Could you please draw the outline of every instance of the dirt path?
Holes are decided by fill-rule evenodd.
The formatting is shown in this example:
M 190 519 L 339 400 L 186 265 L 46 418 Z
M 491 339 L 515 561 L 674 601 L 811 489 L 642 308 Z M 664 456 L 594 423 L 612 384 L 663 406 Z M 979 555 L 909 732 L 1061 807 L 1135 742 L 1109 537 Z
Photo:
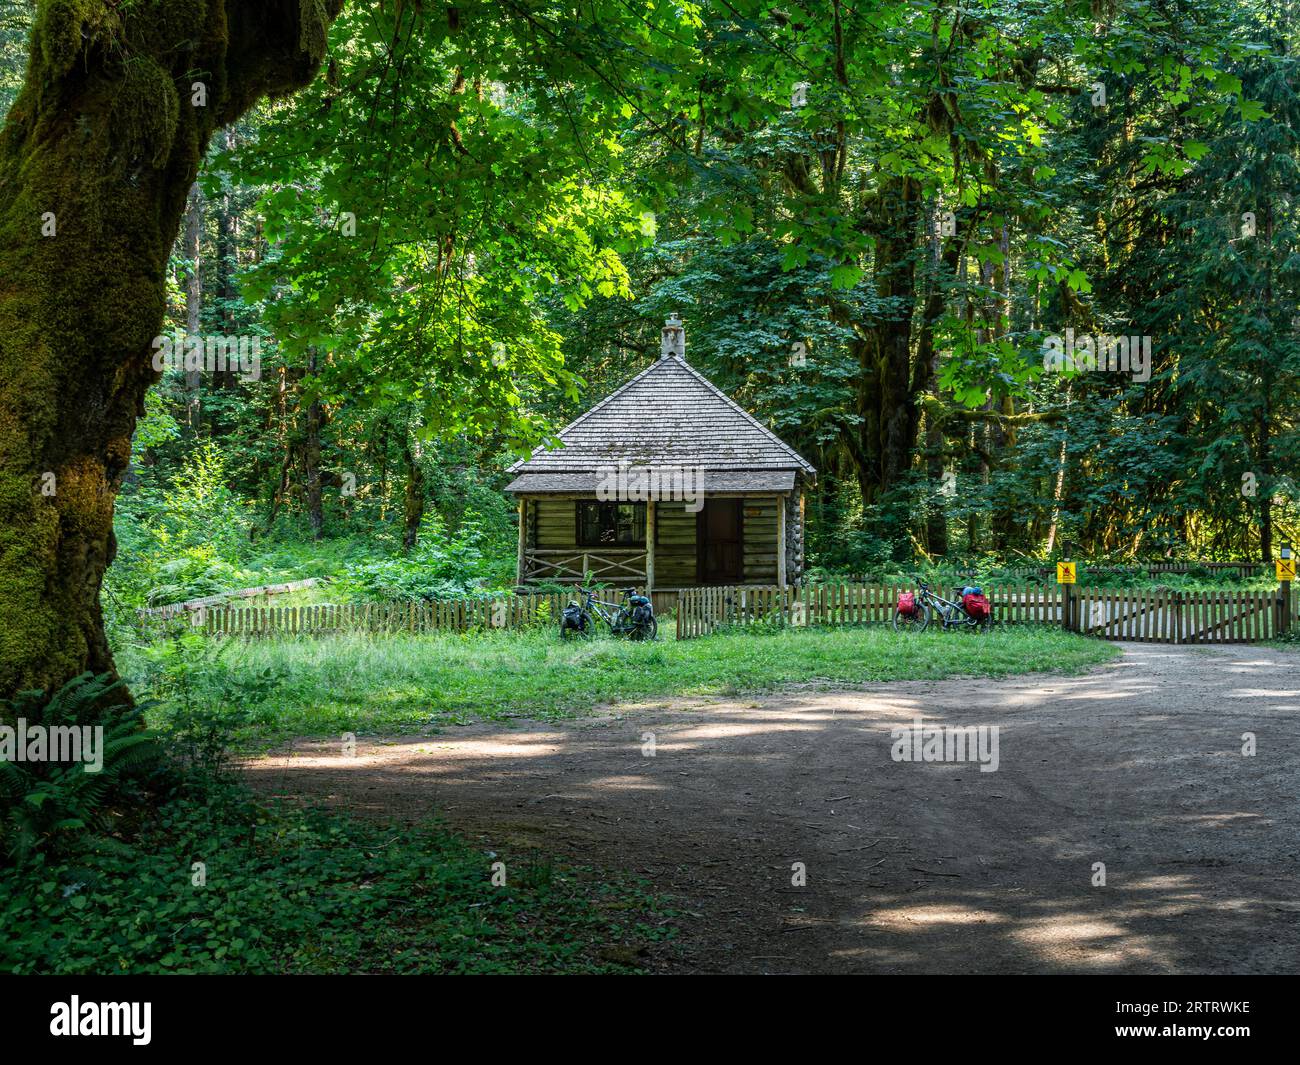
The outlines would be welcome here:
M 253 762 L 247 772 L 262 789 L 401 817 L 436 813 L 489 844 L 534 847 L 597 867 L 643 873 L 685 910 L 678 948 L 650 964 L 664 969 L 713 972 L 1185 973 L 1300 972 L 1300 656 L 1257 648 L 1185 648 L 1127 645 L 1122 659 L 1081 677 L 1032 676 L 1003 681 L 906 682 L 835 693 L 797 691 L 746 699 L 646 706 L 560 725 L 471 726 L 425 739 L 361 742 L 354 758 L 339 757 L 338 745 L 300 744 L 290 753 Z M 923 713 L 927 725 L 999 727 L 999 769 L 981 773 L 975 764 L 893 761 L 891 732 Z M 1257 735 L 1258 754 L 1242 756 L 1244 732 Z M 807 886 L 791 886 L 795 862 L 806 865 Z M 1105 862 L 1107 886 L 1092 886 L 1095 862 Z M 655 736 L 654 757 L 641 753 L 646 733 Z

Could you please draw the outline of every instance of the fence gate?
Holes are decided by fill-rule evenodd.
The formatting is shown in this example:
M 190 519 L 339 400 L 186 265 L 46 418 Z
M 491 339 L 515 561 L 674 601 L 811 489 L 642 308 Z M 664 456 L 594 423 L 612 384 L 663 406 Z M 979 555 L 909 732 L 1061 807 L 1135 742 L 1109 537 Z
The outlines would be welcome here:
M 1071 598 L 1071 628 L 1082 633 L 1112 640 L 1182 644 L 1250 643 L 1270 639 L 1279 631 L 1283 599 L 1274 591 L 1226 591 L 1180 592 L 1164 590 L 1114 592 L 1080 588 Z
M 1250 592 L 1211 592 L 1189 593 L 1182 596 L 1184 643 L 1254 642 L 1269 639 L 1277 635 L 1285 600 L 1275 592 L 1254 591 Z

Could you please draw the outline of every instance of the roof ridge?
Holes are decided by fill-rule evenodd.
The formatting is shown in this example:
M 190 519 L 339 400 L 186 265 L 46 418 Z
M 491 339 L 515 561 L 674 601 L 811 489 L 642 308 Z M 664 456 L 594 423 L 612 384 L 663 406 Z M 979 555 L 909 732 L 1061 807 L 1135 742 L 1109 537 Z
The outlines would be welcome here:
M 796 461 L 799 466 L 809 472 L 813 472 L 815 468 L 797 452 L 771 430 L 741 406 L 695 368 L 683 362 L 681 366 L 761 431 L 773 440 Z
M 643 370 L 639 372 L 625 383 L 575 419 L 554 435 L 558 437 L 576 427 L 607 405 L 617 397 L 667 360 L 660 357 Z M 527 457 L 519 460 L 508 468 L 505 472 L 512 473 L 529 461 L 540 451 L 550 450 L 539 444 Z
M 653 390 L 658 387 L 670 404 L 674 395 L 685 404 L 681 409 L 686 412 L 692 402 L 701 403 L 705 398 L 721 400 L 727 417 L 739 416 L 750 427 L 747 431 L 736 425 L 732 431 L 742 434 L 734 439 L 739 444 L 746 432 L 756 430 L 761 443 L 750 440 L 753 462 L 746 463 L 747 468 L 790 468 L 772 465 L 776 460 L 815 476 L 815 467 L 767 426 L 681 357 L 669 355 L 660 357 L 556 433 L 564 447 L 555 448 L 540 444 L 527 456 L 516 461 L 505 472 L 512 474 L 525 473 L 533 462 L 564 462 L 564 452 L 571 446 L 578 450 L 571 456 L 576 468 L 580 465 L 586 467 L 591 460 L 590 445 L 587 441 L 566 439 L 590 421 L 597 422 L 590 432 L 600 433 L 599 415 L 637 385 Z M 666 381 L 660 386 L 643 384 L 661 368 L 670 378 L 679 367 L 684 373 L 675 381 Z M 689 435 L 684 423 L 678 427 L 679 439 L 687 439 Z M 693 401 L 688 399 L 693 388 L 700 399 Z M 731 468 L 732 463 L 727 461 L 724 468 Z

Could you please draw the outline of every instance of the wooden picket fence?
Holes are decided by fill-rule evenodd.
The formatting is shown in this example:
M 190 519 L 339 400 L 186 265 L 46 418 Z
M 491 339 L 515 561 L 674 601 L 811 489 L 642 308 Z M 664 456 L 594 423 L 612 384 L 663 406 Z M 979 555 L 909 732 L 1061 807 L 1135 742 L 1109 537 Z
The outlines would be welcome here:
M 543 593 L 521 596 L 513 595 L 484 599 L 426 602 L 384 602 L 286 607 L 260 607 L 246 608 L 221 606 L 190 613 L 193 626 L 213 636 L 327 635 L 345 632 L 394 633 L 464 632 L 479 629 L 522 629 L 538 625 L 558 624 L 559 615 L 572 596 L 561 593 Z
M 900 593 L 915 590 L 914 585 L 884 585 L 855 583 L 779 587 L 731 586 L 685 589 L 678 592 L 677 635 L 681 640 L 709 634 L 722 627 L 758 622 L 796 626 L 845 625 L 892 622 Z M 984 587 L 984 591 L 994 605 L 996 619 L 1004 623 L 1060 624 L 1062 596 L 1059 588 Z
M 1178 592 L 1164 589 L 1151 591 L 1045 587 L 983 586 L 999 624 L 1050 624 L 1106 639 L 1181 644 L 1256 642 L 1274 637 L 1288 622 L 1279 593 L 1272 591 Z M 708 635 L 724 627 L 759 623 L 798 626 L 870 624 L 892 622 L 900 592 L 915 590 L 911 585 L 846 584 L 799 586 L 689 588 L 678 593 L 677 636 L 682 640 Z
M 1296 620 L 1288 615 L 1277 591 L 1218 591 L 1126 590 L 998 585 L 984 587 L 998 624 L 1041 624 L 1059 626 L 1104 639 L 1176 644 L 1249 643 L 1270 639 Z M 192 627 L 214 636 L 324 635 L 351 631 L 377 634 L 516 630 L 557 623 L 570 593 L 537 593 L 423 603 L 387 602 L 286 607 L 238 607 L 226 604 L 188 611 Z M 914 586 L 843 583 L 800 586 L 730 586 L 690 588 L 671 594 L 655 592 L 656 614 L 675 604 L 677 639 L 694 639 L 728 627 L 763 623 L 799 627 L 890 623 L 900 594 Z

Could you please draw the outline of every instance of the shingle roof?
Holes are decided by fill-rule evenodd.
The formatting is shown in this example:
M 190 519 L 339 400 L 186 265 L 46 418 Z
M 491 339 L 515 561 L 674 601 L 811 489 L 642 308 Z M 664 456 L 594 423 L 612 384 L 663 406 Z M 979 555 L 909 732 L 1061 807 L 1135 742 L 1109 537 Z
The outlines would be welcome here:
M 760 492 L 788 492 L 794 488 L 795 470 L 770 470 L 766 471 L 706 471 L 696 489 L 702 493 Z M 505 491 L 522 494 L 545 493 L 568 493 L 591 494 L 596 492 L 602 476 L 593 471 L 564 473 L 522 473 L 506 487 Z
M 539 448 L 528 458 L 515 463 L 508 472 L 523 474 L 585 472 L 624 461 L 633 466 L 701 466 L 708 470 L 797 470 L 814 476 L 814 467 L 679 357 L 670 354 L 660 359 L 558 433 L 564 448 Z

